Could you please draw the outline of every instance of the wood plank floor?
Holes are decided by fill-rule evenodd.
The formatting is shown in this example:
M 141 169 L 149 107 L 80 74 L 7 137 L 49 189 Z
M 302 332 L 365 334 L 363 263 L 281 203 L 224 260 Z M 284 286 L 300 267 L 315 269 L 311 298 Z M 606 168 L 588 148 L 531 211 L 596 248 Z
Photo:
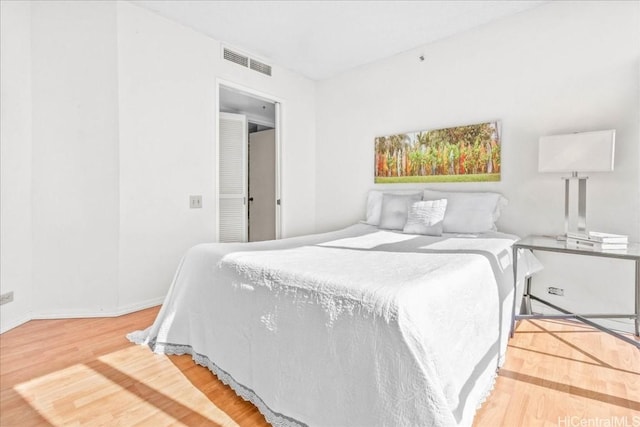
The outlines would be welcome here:
M 206 369 L 194 364 L 190 356 L 166 356 L 152 354 L 146 347 L 132 345 L 125 338 L 126 333 L 150 325 L 158 311 L 156 307 L 116 318 L 45 320 L 32 321 L 0 335 L 0 426 L 58 426 L 81 425 L 161 426 L 167 425 L 204 426 L 268 426 L 264 419 L 254 406 L 238 397 Z M 501 368 L 494 391 L 477 414 L 474 425 L 478 427 L 509 426 L 528 426 L 619 425 L 625 427 L 640 425 L 640 352 L 632 346 L 603 333 L 572 322 L 546 321 L 521 321 L 514 338 L 510 342 L 505 365 Z

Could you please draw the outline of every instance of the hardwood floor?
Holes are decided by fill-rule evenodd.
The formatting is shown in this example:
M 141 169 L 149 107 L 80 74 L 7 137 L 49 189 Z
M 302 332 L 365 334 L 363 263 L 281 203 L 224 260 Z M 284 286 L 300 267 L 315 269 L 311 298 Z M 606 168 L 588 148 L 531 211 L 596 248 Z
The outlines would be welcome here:
M 577 322 L 544 320 L 520 322 L 508 346 L 506 362 L 500 369 L 494 390 L 490 397 L 476 415 L 475 426 L 556 426 L 561 427 L 584 426 L 640 426 L 640 351 L 630 344 Z
M 126 340 L 125 333 L 151 325 L 158 307 L 115 318 L 48 320 L 32 321 L 0 335 L 0 426 L 134 425 L 149 426 L 175 425 L 198 426 L 264 426 L 268 425 L 254 406 L 238 397 L 206 369 L 194 364 L 190 356 L 166 356 L 153 354 L 146 347 L 133 345 Z M 474 426 L 541 426 L 618 425 L 623 427 L 640 426 L 640 352 L 632 346 L 605 334 L 571 322 L 547 321 L 526 321 L 519 324 L 516 334 L 510 342 L 505 365 L 501 368 L 494 391 L 476 415 Z
M 115 318 L 48 320 L 32 321 L 0 335 L 0 426 L 47 426 L 90 425 L 153 426 L 174 425 L 197 426 L 267 426 L 266 421 L 253 405 L 237 397 L 231 389 L 217 380 L 207 369 L 194 364 L 190 356 L 164 356 L 151 353 L 147 347 L 130 344 L 125 335 L 129 332 L 150 326 L 160 307 L 155 307 L 128 315 Z

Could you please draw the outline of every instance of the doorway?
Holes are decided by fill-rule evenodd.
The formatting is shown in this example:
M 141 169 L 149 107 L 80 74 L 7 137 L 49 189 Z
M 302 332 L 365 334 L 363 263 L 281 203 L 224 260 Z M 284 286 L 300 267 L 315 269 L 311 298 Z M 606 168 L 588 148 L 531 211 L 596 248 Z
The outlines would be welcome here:
M 218 142 L 217 147 L 218 181 L 217 190 L 218 212 L 217 218 L 219 242 L 238 242 L 271 240 L 280 238 L 279 160 L 279 102 L 234 86 L 219 84 Z

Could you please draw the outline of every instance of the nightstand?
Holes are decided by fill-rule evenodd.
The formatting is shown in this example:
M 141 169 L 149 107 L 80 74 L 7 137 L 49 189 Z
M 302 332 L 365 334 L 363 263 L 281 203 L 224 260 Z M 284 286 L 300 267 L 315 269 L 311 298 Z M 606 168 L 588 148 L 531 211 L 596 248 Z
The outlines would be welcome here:
M 552 237 L 534 236 L 528 236 L 513 244 L 514 295 L 511 334 L 513 336 L 516 321 L 523 319 L 574 319 L 598 329 L 634 345 L 640 349 L 640 342 L 589 320 L 591 318 L 627 318 L 634 319 L 635 325 L 635 336 L 640 337 L 640 244 L 629 243 L 627 250 L 610 250 L 580 249 L 566 246 L 566 242 Z M 635 314 L 579 314 L 573 313 L 532 294 L 531 289 L 532 276 L 527 276 L 525 280 L 525 287 L 522 299 L 523 314 L 516 314 L 516 302 L 517 296 L 515 290 L 517 282 L 518 254 L 520 250 L 542 251 L 585 256 L 613 258 L 627 260 L 635 262 Z M 531 300 L 537 301 L 562 313 L 556 315 L 532 314 L 531 307 Z

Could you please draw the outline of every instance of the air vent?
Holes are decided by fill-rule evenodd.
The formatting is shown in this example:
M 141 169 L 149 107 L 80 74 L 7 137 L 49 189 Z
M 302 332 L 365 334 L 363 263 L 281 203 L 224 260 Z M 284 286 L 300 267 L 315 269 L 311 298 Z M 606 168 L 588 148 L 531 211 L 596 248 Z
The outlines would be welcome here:
M 224 59 L 228 60 L 235 63 L 245 67 L 248 67 L 249 58 L 248 57 L 233 51 L 226 48 L 224 48 L 223 53 Z
M 252 59 L 250 61 L 250 67 L 251 69 L 266 75 L 271 76 L 271 66 L 268 65 L 256 60 Z
M 272 67 L 269 65 L 249 57 L 245 55 L 224 47 L 223 50 L 223 58 L 234 63 L 261 73 L 268 76 L 272 76 Z

